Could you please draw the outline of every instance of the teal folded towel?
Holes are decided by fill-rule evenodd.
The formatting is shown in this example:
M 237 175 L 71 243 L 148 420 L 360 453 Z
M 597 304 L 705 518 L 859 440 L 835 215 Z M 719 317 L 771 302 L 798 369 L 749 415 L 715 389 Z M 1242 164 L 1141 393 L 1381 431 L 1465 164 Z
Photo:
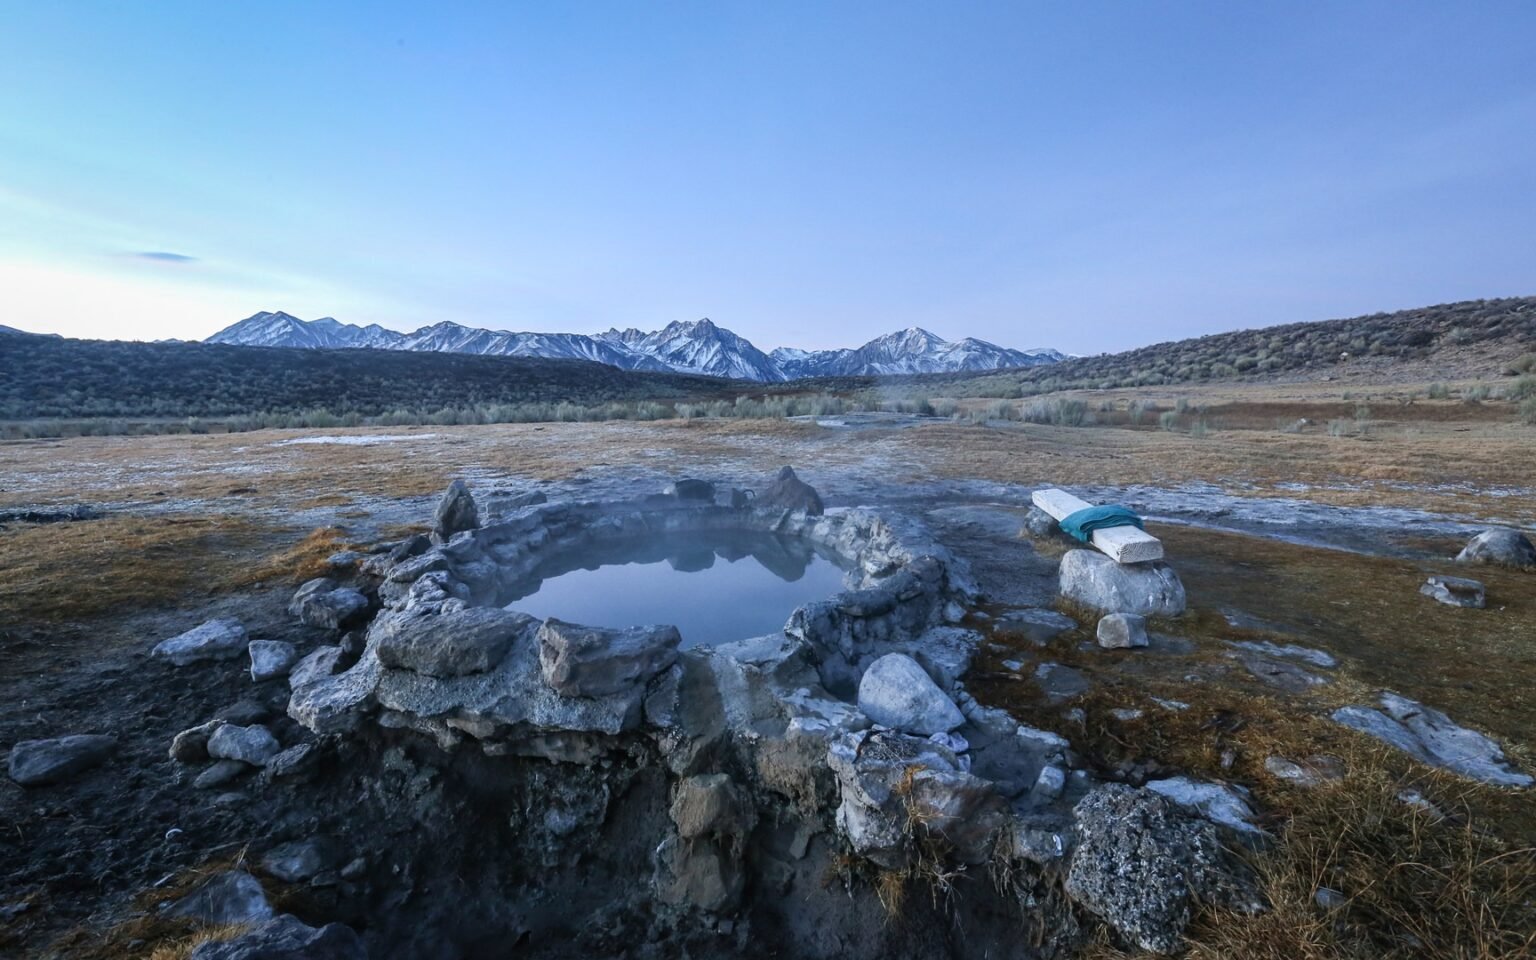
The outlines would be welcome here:
M 1059 522 L 1060 528 L 1080 542 L 1088 543 L 1094 530 L 1125 526 L 1133 526 L 1144 529 L 1143 521 L 1138 515 L 1125 506 L 1119 505 L 1104 505 L 1090 507 L 1073 512 Z

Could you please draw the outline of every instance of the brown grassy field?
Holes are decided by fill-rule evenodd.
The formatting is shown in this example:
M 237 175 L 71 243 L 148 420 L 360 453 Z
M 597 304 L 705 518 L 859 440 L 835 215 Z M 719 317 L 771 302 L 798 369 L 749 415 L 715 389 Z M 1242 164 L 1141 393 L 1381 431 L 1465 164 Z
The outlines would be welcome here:
M 1096 423 L 1081 427 L 929 420 L 916 424 L 837 430 L 802 421 L 668 421 L 302 431 L 0 443 L 0 507 L 88 502 L 113 508 L 97 521 L 0 528 L 0 622 L 41 632 L 66 622 L 75 629 L 137 609 L 188 604 L 258 583 L 312 576 L 330 552 L 384 533 L 352 530 L 400 499 L 433 495 L 456 475 L 567 481 L 614 467 L 763 476 L 789 462 L 815 483 L 820 475 L 894 484 L 959 479 L 1015 483 L 1209 485 L 1240 496 L 1281 495 L 1340 505 L 1390 505 L 1535 523 L 1536 428 L 1522 424 L 1509 404 L 1395 399 L 1406 387 L 1312 384 L 1081 393 Z M 1174 629 L 1195 644 L 1190 652 L 1155 656 L 1080 648 L 1086 634 L 1069 634 L 1036 655 L 1081 669 L 1100 682 L 1082 701 L 1083 729 L 1064 730 L 1084 757 L 1108 771 L 1129 764 L 1247 783 L 1280 844 L 1253 856 L 1274 909 L 1255 918 L 1206 913 L 1192 934 L 1193 955 L 1210 958 L 1359 957 L 1515 958 L 1531 955 L 1536 918 L 1536 805 L 1527 795 L 1480 787 L 1417 766 L 1323 719 L 1329 709 L 1393 688 L 1505 740 L 1511 759 L 1530 770 L 1536 763 L 1531 731 L 1536 699 L 1536 575 L 1479 569 L 1489 592 L 1489 611 L 1451 610 L 1416 595 L 1429 564 L 1179 527 L 1157 528 L 1190 592 L 1192 612 Z M 1270 638 L 1324 648 L 1341 660 L 1332 683 L 1300 695 L 1279 695 L 1237 667 L 1225 642 L 1246 636 L 1219 615 L 1237 606 L 1285 631 Z M 1055 729 L 1063 719 L 993 653 L 980 659 L 967 683 L 980 700 L 1006 706 L 1022 719 Z M 1337 786 L 1302 791 L 1268 774 L 1263 760 L 1273 754 L 1338 756 L 1350 772 Z M 372 445 L 283 443 L 320 434 L 411 436 Z M 1320 911 L 1311 898 L 1320 884 L 1345 891 L 1351 903 L 1344 911 Z M 1155 411 L 1134 422 L 1132 403 L 1173 411 L 1182 399 L 1186 408 L 1174 430 L 1162 429 Z M 1395 799 L 1411 785 L 1448 814 L 1435 819 Z M 1184 713 L 1148 707 L 1150 695 L 1188 702 Z M 1329 435 L 1330 419 L 1354 425 L 1348 435 Z M 1459 543 L 1419 544 L 1448 557 Z M 1118 720 L 1110 710 L 1142 709 L 1138 719 Z M 1303 416 L 1314 423 L 1296 433 L 1283 428 Z

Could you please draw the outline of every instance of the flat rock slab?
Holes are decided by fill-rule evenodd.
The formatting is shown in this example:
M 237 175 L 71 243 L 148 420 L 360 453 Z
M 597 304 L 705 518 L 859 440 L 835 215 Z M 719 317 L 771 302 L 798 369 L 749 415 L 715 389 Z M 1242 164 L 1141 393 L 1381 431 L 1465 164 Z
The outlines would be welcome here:
M 1221 784 L 1199 781 L 1181 776 L 1147 782 L 1146 788 L 1196 812 L 1215 823 L 1243 833 L 1259 834 L 1264 832 L 1251 822 L 1254 814 L 1246 799 L 1234 788 Z
M 994 628 L 995 632 L 1010 637 L 1019 637 L 1037 647 L 1043 647 L 1060 634 L 1077 628 L 1079 623 L 1070 617 L 1053 610 L 1040 608 L 1010 611 L 997 619 Z
M 1328 669 L 1338 666 L 1336 658 L 1322 650 L 1293 644 L 1281 644 L 1265 641 L 1234 641 L 1229 644 L 1238 649 L 1271 657 L 1277 657 L 1302 661 L 1316 667 Z
M 376 620 L 370 631 L 370 639 L 379 661 L 383 666 L 410 670 L 426 676 L 453 677 L 489 671 L 503 659 L 517 637 L 534 621 L 525 614 L 489 607 L 432 612 L 387 614 Z
M 1239 660 L 1249 673 L 1265 684 L 1288 693 L 1299 694 L 1328 682 L 1327 678 L 1306 670 L 1295 664 L 1271 658 L 1249 654 L 1237 656 Z
M 1034 675 L 1035 682 L 1050 703 L 1054 705 L 1065 703 L 1087 692 L 1091 687 L 1091 683 L 1083 673 L 1073 668 L 1055 663 L 1043 663 L 1038 666 Z
M 601 697 L 624 693 L 644 684 L 676 661 L 681 638 L 676 626 L 659 625 L 612 628 L 584 626 L 550 618 L 539 628 L 537 636 L 543 678 L 558 694 L 571 697 Z
M 1486 595 L 1484 586 L 1481 582 L 1466 578 L 1443 576 L 1430 576 L 1425 584 L 1421 586 L 1420 593 L 1430 597 L 1443 604 L 1466 608 L 1484 608 L 1486 604 Z
M 156 659 L 166 660 L 179 668 L 197 662 L 235 659 L 245 654 L 249 640 L 245 629 L 239 620 L 231 618 L 221 618 L 208 621 L 186 632 L 161 642 L 154 647 L 150 656 Z
M 1495 741 L 1475 731 L 1457 725 L 1443 713 L 1391 692 L 1385 692 L 1380 697 L 1381 711 L 1362 706 L 1347 706 L 1334 711 L 1332 719 L 1384 742 L 1429 765 L 1440 767 L 1475 780 L 1505 786 L 1530 787 L 1534 778 L 1515 769 Z
M 117 741 L 112 736 L 98 735 L 71 735 L 57 738 L 16 742 L 9 755 L 8 772 L 11 779 L 23 786 L 38 786 L 58 783 L 72 778 L 102 763 L 116 751 Z

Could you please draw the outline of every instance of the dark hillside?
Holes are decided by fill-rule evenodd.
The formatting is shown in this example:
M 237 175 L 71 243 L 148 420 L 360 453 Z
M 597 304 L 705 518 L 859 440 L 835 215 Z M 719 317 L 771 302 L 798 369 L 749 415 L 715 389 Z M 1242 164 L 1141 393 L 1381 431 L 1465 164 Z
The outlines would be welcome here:
M 1116 354 L 1077 358 L 1047 366 L 969 376 L 949 375 L 908 378 L 911 384 L 972 396 L 1007 395 L 1008 391 L 1036 392 L 1073 387 L 1133 387 L 1220 380 L 1303 375 L 1312 370 L 1320 375 L 1347 364 L 1371 363 L 1376 370 L 1392 363 L 1442 362 L 1465 377 L 1506 374 L 1521 355 L 1536 351 L 1536 297 L 1469 301 L 1338 320 L 1299 323 L 1230 332 L 1148 346 Z
M 303 350 L 207 344 L 76 340 L 23 334 L 0 334 L 0 420 L 64 417 L 224 417 L 256 413 L 289 413 L 319 408 L 372 416 L 399 409 L 424 410 L 492 404 L 629 402 L 659 399 L 729 399 L 759 386 L 722 379 L 678 374 L 626 371 L 594 362 L 376 350 Z

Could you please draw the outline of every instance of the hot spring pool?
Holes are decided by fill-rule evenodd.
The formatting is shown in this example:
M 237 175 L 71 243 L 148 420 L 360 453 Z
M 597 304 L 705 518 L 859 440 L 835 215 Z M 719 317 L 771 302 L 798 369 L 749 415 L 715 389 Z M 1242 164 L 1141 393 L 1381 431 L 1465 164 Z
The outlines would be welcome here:
M 515 585 L 498 600 L 504 606 L 542 619 L 552 617 L 580 624 L 613 627 L 647 624 L 672 624 L 679 628 L 683 647 L 710 646 L 778 632 L 795 609 L 808 602 L 827 598 L 844 589 L 844 570 L 829 557 L 803 541 L 756 533 L 711 532 L 667 535 L 653 538 L 605 543 L 551 557 L 527 580 Z

